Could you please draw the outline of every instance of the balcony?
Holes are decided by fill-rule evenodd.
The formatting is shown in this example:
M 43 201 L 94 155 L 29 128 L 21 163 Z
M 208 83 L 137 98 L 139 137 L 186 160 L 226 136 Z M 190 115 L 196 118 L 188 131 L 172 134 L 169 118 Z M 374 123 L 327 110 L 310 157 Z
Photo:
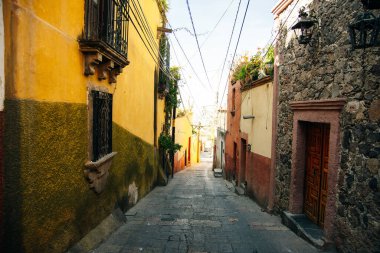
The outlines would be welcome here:
M 85 29 L 79 41 L 80 49 L 85 57 L 85 68 L 84 72 L 85 76 L 94 75 L 97 71 L 99 80 L 108 79 L 110 84 L 116 82 L 116 76 L 121 73 L 122 69 L 130 63 L 127 58 L 128 48 L 129 0 L 86 0 L 85 17 Z

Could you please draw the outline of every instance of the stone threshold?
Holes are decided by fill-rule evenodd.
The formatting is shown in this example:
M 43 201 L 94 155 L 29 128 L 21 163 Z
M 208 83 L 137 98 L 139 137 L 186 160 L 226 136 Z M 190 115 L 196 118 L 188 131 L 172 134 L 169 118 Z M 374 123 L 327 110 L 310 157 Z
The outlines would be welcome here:
M 331 250 L 335 247 L 331 242 L 327 242 L 324 236 L 323 229 L 309 220 L 305 214 L 292 214 L 288 212 L 284 211 L 281 216 L 282 220 L 282 223 L 290 229 L 296 234 L 317 248 L 323 250 Z
M 124 224 L 126 223 L 126 219 L 125 214 L 121 211 L 122 210 L 118 208 L 113 210 L 111 214 L 107 217 L 96 227 L 87 234 L 78 242 L 65 253 L 86 253 L 90 252 L 100 245 L 104 241 L 113 233 L 118 229 Z

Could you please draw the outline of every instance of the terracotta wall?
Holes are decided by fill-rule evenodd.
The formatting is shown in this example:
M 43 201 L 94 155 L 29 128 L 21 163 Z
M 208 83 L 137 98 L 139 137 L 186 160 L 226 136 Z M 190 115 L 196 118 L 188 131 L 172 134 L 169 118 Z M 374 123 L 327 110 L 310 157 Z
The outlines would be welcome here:
M 268 203 L 269 193 L 269 186 L 270 170 L 271 158 L 266 157 L 252 152 L 248 152 L 247 159 L 246 182 L 247 180 L 247 194 L 251 197 L 255 199 L 259 205 L 263 207 L 267 207 Z
M 240 126 L 240 121 L 241 91 L 240 93 L 241 84 L 238 80 L 236 83 L 228 85 L 227 108 L 227 122 L 226 145 L 225 150 L 226 168 L 225 170 L 226 174 L 226 178 L 230 180 L 237 178 L 239 165 L 240 143 L 240 136 L 239 132 Z M 235 164 L 234 157 L 234 141 L 237 145 L 237 152 L 236 169 L 234 168 Z M 233 94 L 235 94 L 235 99 L 234 97 L 235 104 L 235 108 L 233 108 Z M 233 93 L 233 89 L 236 91 Z

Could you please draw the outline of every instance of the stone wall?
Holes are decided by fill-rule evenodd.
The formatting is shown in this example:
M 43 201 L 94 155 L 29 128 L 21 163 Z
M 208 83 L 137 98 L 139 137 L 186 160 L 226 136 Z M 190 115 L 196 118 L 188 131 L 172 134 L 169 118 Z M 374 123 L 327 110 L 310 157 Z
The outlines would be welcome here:
M 337 187 L 338 199 L 336 204 L 337 209 L 335 241 L 342 252 L 376 252 L 380 250 L 380 195 L 379 188 L 380 172 L 379 168 L 380 150 L 380 47 L 352 50 L 349 40 L 348 26 L 358 14 L 363 13 L 361 1 L 345 0 L 321 1 L 314 0 L 306 7 L 314 12 L 319 22 L 319 30 L 313 37 L 312 45 L 299 45 L 290 28 L 294 20 L 290 22 L 287 17 L 297 1 L 294 1 L 278 19 L 278 28 L 282 27 L 277 45 L 279 59 L 279 72 L 278 123 L 277 142 L 275 204 L 278 211 L 288 209 L 291 174 L 292 148 L 293 113 L 289 105 L 289 101 L 319 100 L 337 98 L 347 98 L 347 103 L 341 114 L 340 123 L 341 140 L 340 151 L 339 181 Z M 297 5 L 292 12 L 297 12 L 301 5 Z M 372 11 L 379 17 L 380 11 Z

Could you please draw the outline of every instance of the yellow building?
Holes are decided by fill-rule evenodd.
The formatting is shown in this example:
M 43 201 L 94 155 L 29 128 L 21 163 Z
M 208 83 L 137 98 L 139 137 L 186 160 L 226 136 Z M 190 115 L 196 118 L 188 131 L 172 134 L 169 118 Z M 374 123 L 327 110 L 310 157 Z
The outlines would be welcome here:
M 243 87 L 241 93 L 242 98 L 241 105 L 240 132 L 241 142 L 242 148 L 240 161 L 241 163 L 241 169 L 239 172 L 239 178 L 240 182 L 246 182 L 248 194 L 254 197 L 261 206 L 266 207 L 269 199 L 269 185 L 271 164 L 272 136 L 272 116 L 273 94 L 273 84 L 270 76 L 263 78 Z
M 200 146 L 198 143 L 199 139 L 197 133 L 193 132 L 193 128 L 191 124 L 192 114 L 185 112 L 178 115 L 181 115 L 176 118 L 175 125 L 176 125 L 175 138 L 175 142 L 182 146 L 180 150 L 176 152 L 174 159 L 174 167 L 175 173 L 183 169 L 187 166 L 193 165 L 199 162 L 199 150 Z
M 149 192 L 157 180 L 159 163 L 156 156 L 157 139 L 164 122 L 164 100 L 158 95 L 158 44 L 165 18 L 160 1 L 84 0 L 73 1 L 51 0 L 28 1 L 24 0 L 3 0 L 5 41 L 5 132 L 4 136 L 5 178 L 4 206 L 6 235 L 4 239 L 6 252 L 64 252 L 95 227 L 117 207 L 124 211 Z M 138 24 L 139 13 L 143 18 L 140 23 L 147 22 L 146 34 Z

